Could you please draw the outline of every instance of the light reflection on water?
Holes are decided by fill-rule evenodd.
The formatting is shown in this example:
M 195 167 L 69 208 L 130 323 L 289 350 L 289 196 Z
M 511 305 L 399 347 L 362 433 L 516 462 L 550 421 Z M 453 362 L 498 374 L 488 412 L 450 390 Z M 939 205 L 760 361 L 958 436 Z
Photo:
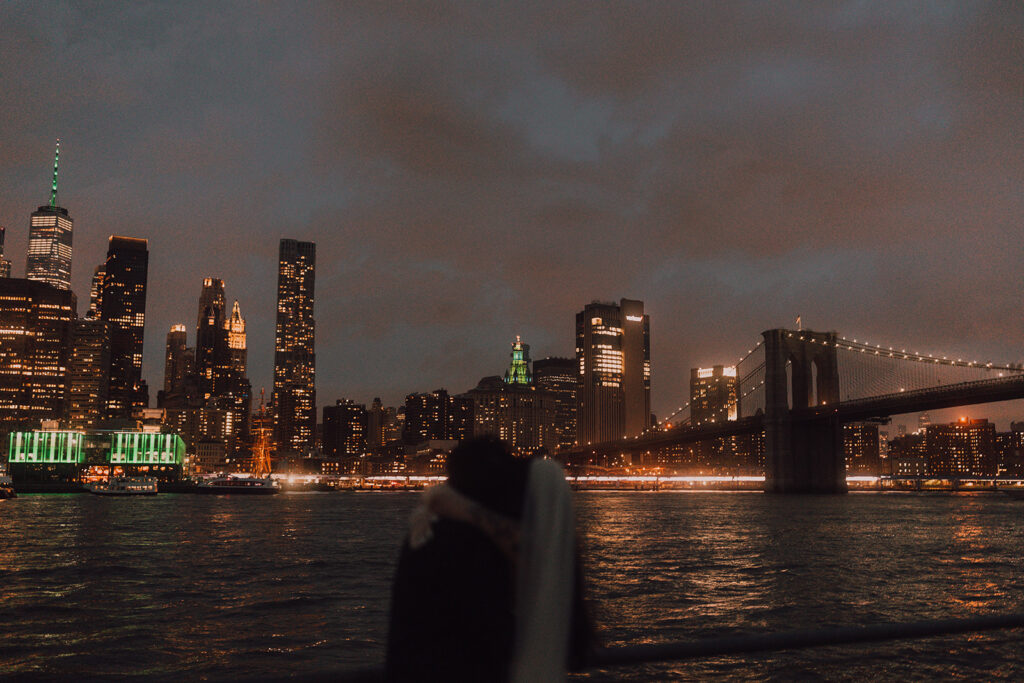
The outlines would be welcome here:
M 279 495 L 271 499 L 163 495 L 141 501 L 85 496 L 27 496 L 0 503 L 0 671 L 99 676 L 142 672 L 163 677 L 282 674 L 332 670 L 380 661 L 383 654 L 390 583 L 399 543 L 416 494 Z M 618 645 L 771 630 L 1024 611 L 1024 503 L 992 494 L 854 494 L 831 497 L 782 497 L 751 493 L 675 492 L 645 493 L 584 492 L 576 495 L 590 596 L 603 644 Z M 847 680 L 869 677 L 928 680 L 937 678 L 1018 679 L 1024 677 L 1021 633 L 1005 633 L 651 666 L 584 674 L 584 680 L 612 680 L 821 678 Z

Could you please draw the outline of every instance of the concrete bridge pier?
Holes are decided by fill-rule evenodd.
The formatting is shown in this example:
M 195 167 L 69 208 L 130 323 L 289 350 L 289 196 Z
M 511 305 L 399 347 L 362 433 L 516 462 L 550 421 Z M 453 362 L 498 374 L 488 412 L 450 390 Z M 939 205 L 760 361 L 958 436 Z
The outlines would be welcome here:
M 847 489 L 841 424 L 833 410 L 814 417 L 800 416 L 798 411 L 817 406 L 837 405 L 839 401 L 839 381 L 834 333 L 772 329 L 764 332 L 765 348 L 765 408 L 764 419 L 766 458 L 765 492 L 778 493 L 845 493 Z

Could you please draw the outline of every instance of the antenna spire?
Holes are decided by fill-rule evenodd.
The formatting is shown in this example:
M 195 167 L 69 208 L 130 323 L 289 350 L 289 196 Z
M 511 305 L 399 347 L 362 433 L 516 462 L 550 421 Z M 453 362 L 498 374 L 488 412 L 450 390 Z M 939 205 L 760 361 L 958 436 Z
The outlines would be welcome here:
M 59 148 L 60 140 L 58 137 L 56 145 L 55 156 L 51 194 L 49 205 L 51 208 L 56 207 L 57 196 L 58 176 Z

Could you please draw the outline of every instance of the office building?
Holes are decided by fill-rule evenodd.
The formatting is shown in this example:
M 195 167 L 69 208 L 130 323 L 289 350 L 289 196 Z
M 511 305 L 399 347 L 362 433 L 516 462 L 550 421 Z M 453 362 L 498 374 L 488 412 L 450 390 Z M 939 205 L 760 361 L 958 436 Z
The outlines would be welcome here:
M 98 265 L 94 270 L 93 276 L 91 280 L 90 293 L 90 302 L 89 309 L 95 312 L 100 317 L 102 305 L 102 293 L 103 279 L 105 271 L 105 262 Z
M 239 303 L 236 299 L 233 304 L 231 315 L 226 322 L 228 348 L 230 365 L 233 371 L 242 375 L 247 375 L 247 341 L 245 320 L 241 315 Z
M 67 372 L 73 315 L 73 296 L 70 290 L 60 289 L 43 282 L 17 278 L 0 278 L 0 430 L 5 433 L 14 429 L 29 429 L 40 427 L 40 420 L 59 420 L 64 418 L 67 404 Z
M 100 318 L 110 324 L 111 347 L 110 378 L 107 409 L 110 418 L 128 418 L 137 410 L 148 406 L 148 393 L 141 379 L 148 271 L 148 242 L 144 239 L 116 236 L 110 237 L 100 296 Z
M 550 357 L 533 362 L 533 381 L 538 390 L 546 392 L 551 398 L 553 407 L 552 426 L 556 448 L 571 448 L 576 440 L 576 394 L 577 390 L 576 369 L 576 360 L 569 358 Z
M 45 282 L 59 289 L 70 290 L 72 253 L 73 221 L 67 209 L 60 207 L 57 202 L 57 176 L 59 156 L 59 141 L 58 139 L 55 158 L 50 198 L 48 205 L 41 206 L 31 214 L 27 256 L 26 279 Z
M 4 257 L 4 245 L 6 229 L 2 226 L 0 226 L 0 278 L 7 278 L 11 276 L 11 262 Z
M 316 426 L 314 296 L 315 276 L 315 243 L 287 239 L 280 241 L 274 367 L 274 388 L 275 438 L 278 449 L 282 451 L 303 453 L 312 448 Z
M 698 425 L 736 420 L 738 416 L 737 385 L 737 367 L 717 365 L 710 368 L 692 368 L 690 380 L 690 404 L 691 420 L 694 425 Z
M 983 477 L 996 475 L 998 464 L 995 449 L 995 425 L 984 419 L 973 420 L 965 418 L 948 424 L 929 424 L 925 430 L 925 447 L 930 475 L 949 477 L 963 476 L 968 477 Z
M 165 353 L 165 366 L 163 391 L 166 396 L 184 383 L 186 377 L 193 372 L 194 357 L 187 345 L 187 327 L 182 324 L 174 324 L 167 335 Z
M 97 317 L 91 310 L 85 318 L 73 320 L 68 367 L 69 400 L 68 417 L 68 426 L 74 430 L 98 429 L 106 416 L 110 364 L 110 324 Z
M 843 447 L 846 465 L 846 471 L 848 475 L 866 475 L 877 476 L 882 474 L 880 467 L 879 434 L 878 425 L 873 423 L 857 422 L 843 424 Z
M 465 394 L 473 403 L 473 436 L 494 435 L 506 442 L 514 453 L 528 454 L 542 448 L 553 451 L 557 448 L 558 443 L 554 429 L 554 396 L 531 385 L 510 382 L 498 376 L 484 377 L 477 386 Z
M 335 406 L 323 406 L 323 423 L 322 446 L 324 459 L 335 460 L 347 457 L 364 454 L 367 447 L 367 411 L 365 405 L 342 399 L 336 401 Z
M 429 393 L 407 395 L 405 403 L 404 422 L 402 429 L 402 439 L 406 444 L 413 445 L 427 441 L 462 440 L 473 435 L 473 400 L 462 396 L 452 396 L 444 389 L 439 389 Z
M 594 302 L 586 306 L 576 317 L 577 401 L 577 437 L 580 444 L 599 443 L 640 435 L 650 427 L 650 345 L 649 316 L 644 313 L 643 301 L 622 299 L 619 304 Z

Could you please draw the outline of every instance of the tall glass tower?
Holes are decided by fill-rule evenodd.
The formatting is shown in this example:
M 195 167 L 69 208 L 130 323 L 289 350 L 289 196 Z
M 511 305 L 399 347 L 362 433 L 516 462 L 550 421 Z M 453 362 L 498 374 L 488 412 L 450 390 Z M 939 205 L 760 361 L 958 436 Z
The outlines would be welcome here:
M 641 301 L 622 299 L 618 304 L 597 302 L 590 303 L 576 316 L 577 402 L 577 440 L 582 445 L 611 441 L 640 435 L 650 427 L 650 340 L 649 319 Z
M 59 139 L 56 148 L 50 199 L 48 205 L 40 206 L 31 216 L 26 272 L 27 279 L 45 282 L 63 290 L 70 290 L 72 249 L 73 222 L 67 210 L 57 205 L 57 179 L 59 156 Z
M 146 407 L 148 401 L 141 378 L 148 270 L 148 243 L 146 239 L 112 236 L 109 243 L 102 286 L 101 319 L 110 323 L 110 380 L 107 407 L 109 418 L 129 418 L 134 410 Z
M 316 427 L 314 290 L 315 262 L 315 243 L 283 239 L 280 241 L 275 348 L 274 383 L 275 438 L 279 451 L 302 453 L 312 446 Z

